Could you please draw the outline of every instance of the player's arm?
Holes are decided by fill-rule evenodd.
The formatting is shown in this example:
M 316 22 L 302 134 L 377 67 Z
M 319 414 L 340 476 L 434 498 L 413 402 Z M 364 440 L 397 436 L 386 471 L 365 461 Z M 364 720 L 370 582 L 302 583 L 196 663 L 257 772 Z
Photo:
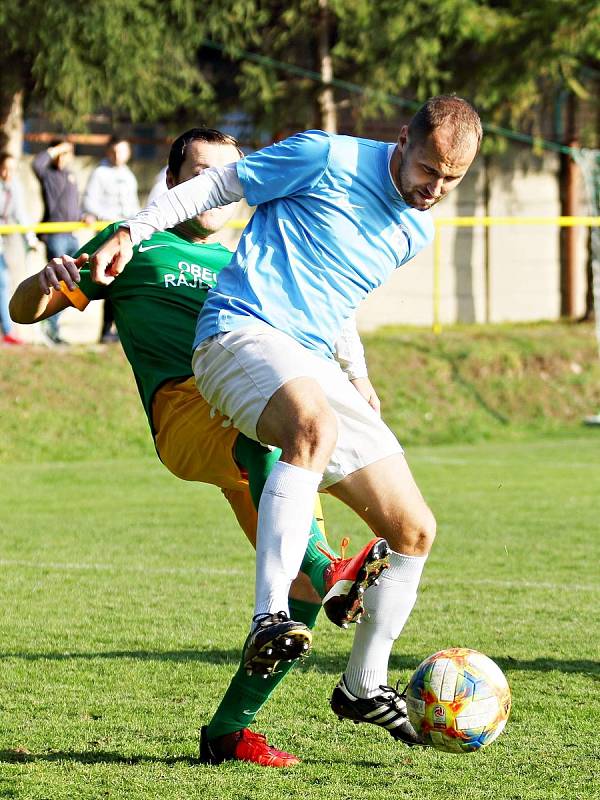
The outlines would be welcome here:
M 113 224 L 95 236 L 80 249 L 75 258 L 66 255 L 52 260 L 38 273 L 27 278 L 16 289 L 10 302 L 9 310 L 13 320 L 21 324 L 31 324 L 50 317 L 72 305 L 82 312 L 90 301 L 105 296 L 106 290 L 91 283 L 86 263 L 90 260 L 88 254 L 105 241 L 115 230 L 117 226 Z M 83 278 L 83 290 L 79 285 Z
M 252 206 L 280 197 L 288 196 L 305 190 L 319 180 L 326 168 L 330 150 L 330 136 L 322 132 L 312 132 L 294 136 L 265 148 L 232 164 L 206 169 L 199 175 L 174 187 L 156 198 L 153 203 L 124 224 L 125 228 L 94 253 L 91 260 L 91 278 L 97 283 L 106 285 L 121 272 L 132 256 L 132 246 L 150 237 L 154 232 L 171 228 L 208 210 L 235 202 L 245 197 Z
M 335 344 L 335 358 L 356 389 L 367 401 L 376 412 L 380 415 L 380 400 L 368 376 L 368 372 L 363 345 L 357 330 L 356 318 L 353 314 L 343 325 Z
M 75 304 L 68 298 L 76 294 L 80 277 L 80 269 L 85 265 L 90 257 L 84 252 L 76 260 L 67 255 L 53 259 L 38 273 L 33 275 L 22 281 L 15 291 L 10 301 L 9 307 L 10 315 L 14 322 L 22 324 L 31 324 L 53 316 L 71 305 Z
M 208 168 L 195 177 L 178 185 L 159 196 L 150 205 L 120 227 L 118 231 L 91 255 L 91 277 L 97 283 L 107 285 L 121 272 L 132 256 L 132 247 L 151 236 L 155 232 L 171 228 L 210 209 L 236 202 L 245 195 L 237 175 L 235 163 L 221 167 Z

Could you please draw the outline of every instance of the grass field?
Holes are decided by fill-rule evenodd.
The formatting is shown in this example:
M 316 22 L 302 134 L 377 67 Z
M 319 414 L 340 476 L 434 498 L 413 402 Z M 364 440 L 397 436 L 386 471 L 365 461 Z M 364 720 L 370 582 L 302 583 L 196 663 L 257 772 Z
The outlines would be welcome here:
M 473 442 L 567 435 L 579 431 L 582 418 L 600 409 L 600 362 L 592 324 L 543 323 L 535 325 L 464 326 L 448 329 L 440 336 L 419 328 L 388 328 L 363 337 L 371 378 L 381 398 L 384 417 L 405 446 Z M 34 348 L 0 348 L 0 464 L 24 461 L 81 460 L 94 453 L 96 458 L 135 458 L 152 453 L 152 446 L 130 370 L 119 347 L 38 349 Z
M 304 763 L 292 770 L 276 771 L 238 763 L 206 768 L 196 762 L 198 726 L 209 717 L 236 666 L 252 606 L 253 556 L 217 491 L 176 481 L 151 457 L 0 464 L 2 619 L 0 634 L 0 797 L 34 800 L 71 798 L 218 798 L 222 800 L 277 800 L 289 797 L 329 800 L 372 799 L 581 800 L 600 796 L 598 602 L 600 598 L 599 563 L 600 430 L 564 438 L 411 448 L 407 455 L 439 522 L 439 536 L 424 575 L 419 603 L 393 653 L 390 679 L 405 682 L 420 659 L 445 646 L 465 645 L 484 651 L 503 667 L 513 690 L 513 711 L 505 734 L 485 752 L 462 756 L 404 748 L 379 729 L 339 722 L 328 708 L 329 694 L 343 669 L 352 634 L 318 621 L 313 656 L 284 682 L 255 723 L 277 745 L 301 756 Z M 331 539 L 350 534 L 354 553 L 367 533 L 342 505 L 325 500 Z

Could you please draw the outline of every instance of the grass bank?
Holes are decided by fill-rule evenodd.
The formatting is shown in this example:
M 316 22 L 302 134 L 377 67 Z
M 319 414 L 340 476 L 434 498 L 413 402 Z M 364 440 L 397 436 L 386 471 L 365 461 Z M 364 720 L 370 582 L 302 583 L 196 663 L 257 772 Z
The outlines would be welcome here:
M 475 326 L 450 328 L 439 337 L 424 329 L 391 328 L 363 337 L 372 378 L 382 400 L 384 417 L 406 446 L 572 434 L 581 430 L 581 418 L 600 409 L 600 365 L 592 325 L 544 324 L 536 325 Z M 70 348 L 49 350 L 42 348 L 0 348 L 0 462 L 74 460 L 90 458 L 135 457 L 153 452 L 147 426 L 129 368 L 118 345 L 92 348 Z

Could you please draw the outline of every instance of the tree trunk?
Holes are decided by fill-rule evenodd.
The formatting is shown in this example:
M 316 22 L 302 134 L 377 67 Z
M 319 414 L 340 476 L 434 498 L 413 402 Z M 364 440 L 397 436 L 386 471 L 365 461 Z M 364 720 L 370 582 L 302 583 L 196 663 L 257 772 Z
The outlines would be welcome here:
M 12 90 L 7 86 L 1 86 L 0 91 L 0 150 L 9 152 L 17 158 L 21 157 L 23 146 L 23 90 Z
M 330 18 L 328 0 L 319 0 L 318 50 L 320 72 L 323 83 L 323 87 L 319 95 L 319 102 L 322 130 L 332 133 L 337 133 L 337 112 L 333 88 L 331 84 L 333 77 L 333 68 L 329 45 L 330 29 Z
M 576 256 L 576 229 L 572 227 L 562 227 L 560 232 L 561 278 L 560 282 L 561 300 L 561 316 L 573 319 L 576 315 L 575 290 Z M 576 216 L 578 212 L 578 197 L 577 188 L 578 168 L 573 158 L 568 154 L 564 153 L 560 155 L 561 216 Z M 567 100 L 566 107 L 565 142 L 569 147 L 577 147 L 577 106 L 575 94 L 570 93 Z

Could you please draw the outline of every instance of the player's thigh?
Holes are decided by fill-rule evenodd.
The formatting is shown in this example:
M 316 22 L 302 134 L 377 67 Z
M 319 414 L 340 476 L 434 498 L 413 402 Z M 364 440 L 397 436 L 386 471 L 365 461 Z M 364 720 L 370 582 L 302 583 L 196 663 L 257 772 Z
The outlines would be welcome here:
M 375 533 L 387 539 L 393 550 L 409 555 L 423 555 L 428 552 L 435 536 L 435 520 L 420 491 L 403 454 L 397 453 L 365 466 L 330 487 L 329 492 L 349 506 L 364 519 Z
M 256 430 L 259 440 L 278 447 L 282 450 L 282 459 L 298 465 L 323 471 L 327 464 L 337 440 L 337 420 L 318 381 L 311 377 L 299 377 L 288 381 L 276 391 L 267 403 L 256 424 Z
M 210 338 L 198 345 L 193 357 L 193 366 L 199 391 L 211 405 L 232 420 L 235 427 L 250 438 L 258 441 L 257 424 L 268 403 L 281 389 L 300 379 L 303 396 L 284 397 L 285 391 L 281 394 L 284 409 L 278 416 L 285 416 L 288 427 L 296 420 L 295 410 L 304 409 L 301 400 L 305 399 L 307 407 L 311 407 L 321 400 L 321 410 L 328 407 L 319 388 L 314 382 L 321 363 L 329 361 L 316 355 L 285 334 L 263 323 L 253 323 Z M 264 443 L 279 446 L 279 431 L 270 430 Z M 310 382 L 310 386 L 304 391 L 304 379 Z
M 231 426 L 231 422 L 213 409 L 198 392 L 193 378 L 182 381 L 169 381 L 158 389 L 153 400 L 152 413 L 156 448 L 161 460 L 172 473 L 181 479 L 213 484 L 223 489 L 244 490 L 246 481 L 235 460 L 233 452 L 238 432 Z

